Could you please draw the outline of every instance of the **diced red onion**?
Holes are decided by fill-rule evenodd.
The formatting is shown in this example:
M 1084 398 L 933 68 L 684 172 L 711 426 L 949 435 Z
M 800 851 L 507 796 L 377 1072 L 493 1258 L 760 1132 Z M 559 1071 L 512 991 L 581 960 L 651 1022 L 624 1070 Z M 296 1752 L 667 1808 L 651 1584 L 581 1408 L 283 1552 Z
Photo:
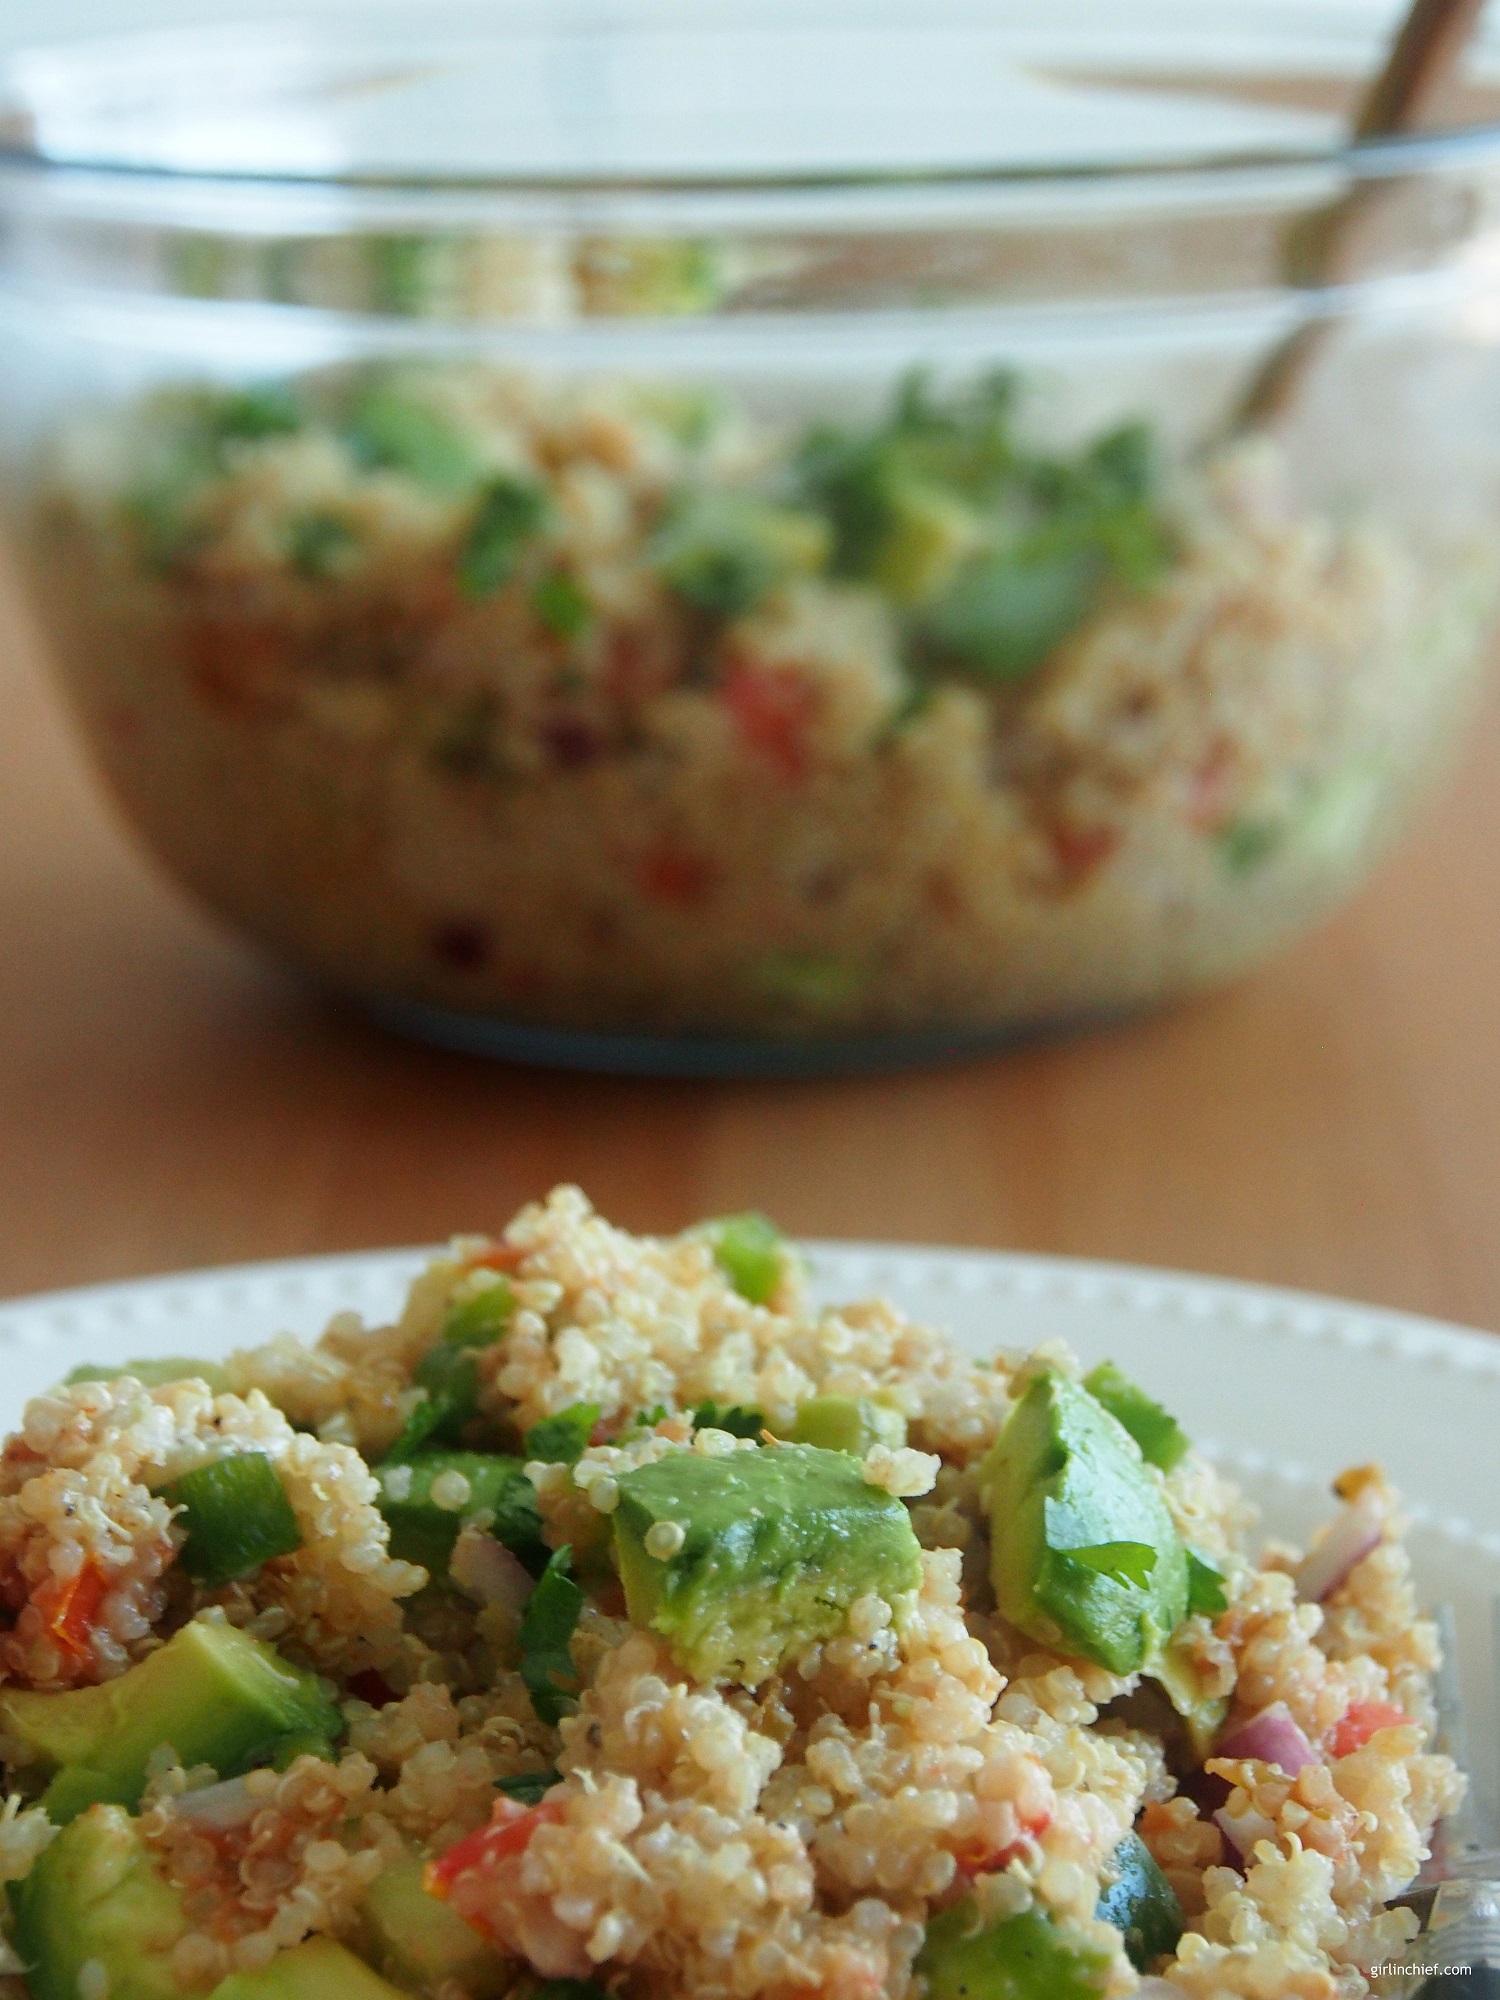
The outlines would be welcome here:
M 1219 1758 L 1256 1760 L 1277 1767 L 1292 1778 L 1306 1766 L 1320 1761 L 1316 1751 L 1283 1702 L 1276 1702 L 1237 1725 L 1216 1745 L 1215 1756 Z
M 450 1562 L 450 1574 L 455 1582 L 486 1606 L 496 1606 L 519 1617 L 534 1588 L 534 1581 L 515 1555 L 493 1536 L 476 1528 L 464 1528 L 457 1537 Z
M 1356 1566 L 1379 1546 L 1384 1537 L 1385 1516 L 1378 1500 L 1368 1488 L 1341 1510 L 1317 1545 L 1308 1554 L 1296 1572 L 1296 1591 L 1301 1601 L 1321 1603 L 1336 1591 Z
M 219 1832 L 230 1832 L 247 1824 L 260 1808 L 241 1778 L 235 1778 L 179 1794 L 172 1802 L 176 1814 L 206 1829 Z
M 1239 1815 L 1233 1815 L 1226 1806 L 1215 1812 L 1213 1818 L 1241 1861 L 1246 1863 L 1252 1858 L 1255 1847 L 1262 1840 L 1276 1841 L 1276 1829 L 1274 1823 L 1253 1807 L 1249 1807 Z

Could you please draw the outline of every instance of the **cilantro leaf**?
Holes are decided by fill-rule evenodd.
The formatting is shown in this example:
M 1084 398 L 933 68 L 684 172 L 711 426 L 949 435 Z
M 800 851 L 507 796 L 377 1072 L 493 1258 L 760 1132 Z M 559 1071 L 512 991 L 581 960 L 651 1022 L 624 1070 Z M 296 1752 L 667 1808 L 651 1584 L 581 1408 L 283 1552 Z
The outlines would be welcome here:
M 1157 1551 L 1152 1545 L 1131 1541 L 1113 1541 L 1095 1545 L 1071 1548 L 1059 1552 L 1074 1562 L 1119 1584 L 1142 1589 L 1146 1587 L 1157 1560 Z
M 512 1774 L 496 1781 L 497 1790 L 527 1806 L 534 1806 L 549 1791 L 555 1788 L 561 1781 L 558 1771 L 553 1766 L 541 1771 Z
M 1187 1554 L 1189 1585 L 1188 1609 L 1190 1614 L 1216 1615 L 1228 1608 L 1228 1601 L 1223 1574 L 1205 1559 L 1189 1548 Z
M 600 1416 L 600 1406 L 580 1402 L 538 1422 L 526 1432 L 524 1454 L 528 1461 L 575 1464 L 586 1448 L 592 1431 Z
M 566 1544 L 553 1553 L 526 1606 L 519 1637 L 522 1656 L 520 1672 L 539 1720 L 553 1727 L 576 1706 L 578 1680 L 568 1647 L 584 1603 L 584 1594 L 572 1577 L 571 1548 Z
M 706 1400 L 698 1405 L 691 1415 L 695 1428 L 717 1428 L 738 1438 L 759 1439 L 766 1422 L 763 1412 L 752 1406 L 720 1406 L 712 1400 Z

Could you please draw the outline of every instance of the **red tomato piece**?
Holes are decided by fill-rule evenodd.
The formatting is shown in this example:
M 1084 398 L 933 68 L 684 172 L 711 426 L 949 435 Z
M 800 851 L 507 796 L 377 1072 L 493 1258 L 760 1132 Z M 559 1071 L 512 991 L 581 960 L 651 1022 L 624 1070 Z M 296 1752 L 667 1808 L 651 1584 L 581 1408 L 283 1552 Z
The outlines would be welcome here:
M 1335 1727 L 1329 1739 L 1329 1753 L 1336 1758 L 1344 1757 L 1365 1746 L 1374 1734 L 1385 1728 L 1407 1725 L 1412 1720 L 1404 1711 L 1389 1703 L 1378 1701 L 1356 1702 Z
M 812 758 L 808 738 L 816 707 L 816 694 L 805 678 L 793 669 L 768 667 L 740 661 L 730 668 L 723 683 L 723 696 L 746 742 L 790 781 L 803 778 Z
M 685 910 L 697 908 L 706 901 L 714 886 L 714 872 L 706 862 L 682 850 L 664 846 L 653 850 L 641 864 L 639 879 L 643 893 L 653 902 Z
M 562 1817 L 564 1801 L 545 1798 L 534 1807 L 524 1807 L 516 1801 L 502 1797 L 494 1805 L 491 1821 L 462 1838 L 425 1868 L 423 1881 L 426 1891 L 446 1901 L 457 1878 L 470 1873 L 492 1869 L 505 1859 L 523 1852 L 538 1828 Z
M 74 1577 L 61 1584 L 45 1614 L 47 1630 L 59 1646 L 76 1658 L 85 1658 L 98 1612 L 109 1587 L 106 1573 L 97 1563 L 88 1559 Z

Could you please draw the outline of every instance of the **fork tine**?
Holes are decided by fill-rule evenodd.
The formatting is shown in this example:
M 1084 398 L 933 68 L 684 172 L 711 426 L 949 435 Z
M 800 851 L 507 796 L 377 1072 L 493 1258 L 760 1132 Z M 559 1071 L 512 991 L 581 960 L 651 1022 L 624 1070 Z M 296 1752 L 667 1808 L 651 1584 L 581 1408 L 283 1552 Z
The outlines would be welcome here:
M 1457 1623 L 1453 1605 L 1443 1602 L 1432 1610 L 1441 1646 L 1441 1661 L 1434 1678 L 1433 1691 L 1437 1722 L 1434 1747 L 1452 1758 L 1470 1779 L 1463 1801 L 1434 1828 L 1430 1855 L 1411 1888 L 1416 1893 L 1461 1873 L 1468 1859 L 1486 1849 L 1488 1829 L 1487 1817 L 1480 1804 L 1473 1779 L 1468 1734 L 1457 1655 Z M 1493 1605 L 1493 1638 L 1496 1654 L 1496 1685 L 1500 1687 L 1500 1598 Z

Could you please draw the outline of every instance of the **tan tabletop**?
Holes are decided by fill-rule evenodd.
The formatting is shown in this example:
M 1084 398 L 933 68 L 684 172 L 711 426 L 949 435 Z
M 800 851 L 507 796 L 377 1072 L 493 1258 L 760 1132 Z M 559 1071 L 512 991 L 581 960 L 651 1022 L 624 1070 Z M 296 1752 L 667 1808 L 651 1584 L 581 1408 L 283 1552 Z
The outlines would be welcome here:
M 758 1205 L 795 1232 L 1014 1247 L 1181 1266 L 1334 1291 L 1500 1328 L 1500 706 L 1478 733 L 1460 782 L 1356 906 L 1281 962 L 1230 992 L 1118 1030 L 944 1071 L 814 1083 L 710 1084 L 603 1079 L 491 1065 L 400 1043 L 318 1001 L 222 933 L 159 880 L 114 824 L 75 751 L 11 595 L 0 597 L 0 1294 L 199 1264 L 421 1240 L 499 1225 L 521 1200 L 567 1178 L 628 1226 L 671 1230 L 702 1214 Z

